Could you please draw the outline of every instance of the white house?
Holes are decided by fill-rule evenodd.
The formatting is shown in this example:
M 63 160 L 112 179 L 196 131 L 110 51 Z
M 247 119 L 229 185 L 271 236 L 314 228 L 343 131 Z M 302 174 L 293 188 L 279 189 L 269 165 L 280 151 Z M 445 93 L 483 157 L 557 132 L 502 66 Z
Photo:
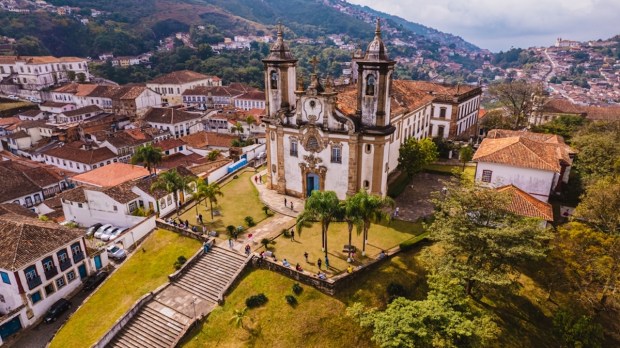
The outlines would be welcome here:
M 201 86 L 207 87 L 214 86 L 221 86 L 221 78 L 214 76 L 210 76 L 187 70 L 183 70 L 181 71 L 177 71 L 158 77 L 148 82 L 147 83 L 147 87 L 156 92 L 162 96 L 162 102 L 171 105 L 179 105 L 183 104 L 183 93 L 188 89 L 192 89 Z
M 65 189 L 68 185 L 64 178 L 54 171 L 44 167 L 42 164 L 25 160 L 8 160 L 6 161 L 0 161 L 0 176 L 2 179 L 2 185 L 0 185 L 0 203 L 15 203 L 23 206 L 27 208 L 32 209 L 44 200 Z
M 203 125 L 201 121 L 204 116 L 200 113 L 189 112 L 173 108 L 152 108 L 146 112 L 143 119 L 152 127 L 162 130 L 167 130 L 176 138 L 195 133 L 203 130 Z
M 67 298 L 79 288 L 83 280 L 91 272 L 83 236 L 83 230 L 67 228 L 51 222 L 41 222 L 36 215 L 18 206 L 10 204 L 0 204 L 0 236 L 3 246 L 0 256 L 0 293 L 2 300 L 0 304 L 0 330 L 3 334 L 0 343 L 6 338 L 36 323 L 42 319 L 52 304 L 62 298 Z
M 250 91 L 241 95 L 234 97 L 234 106 L 239 109 L 245 110 L 258 109 L 265 109 L 266 104 L 265 99 L 265 92 L 263 91 L 253 90 L 255 91 Z
M 0 56 L 0 80 L 10 76 L 14 83 L 19 84 L 22 89 L 39 91 L 46 88 L 68 80 L 70 71 L 76 75 L 83 74 L 85 81 L 89 79 L 88 61 L 84 58 L 68 57 L 64 57 L 58 58 L 50 56 Z
M 71 172 L 80 173 L 92 170 L 118 161 L 118 156 L 106 147 L 103 147 L 95 149 L 84 149 L 80 147 L 76 147 L 71 145 L 64 145 L 64 146 L 53 148 L 43 152 L 45 163 Z
M 507 185 L 513 185 L 530 195 L 544 202 L 548 202 L 549 196 L 561 189 L 562 184 L 567 183 L 572 163 L 570 148 L 556 135 L 498 130 L 492 130 L 482 142 L 473 157 L 473 161 L 477 163 L 475 178 L 476 182 L 493 187 L 499 187 Z
M 77 109 L 63 112 L 55 116 L 55 123 L 60 124 L 75 123 L 84 121 L 103 113 L 102 109 L 95 105 L 87 106 Z

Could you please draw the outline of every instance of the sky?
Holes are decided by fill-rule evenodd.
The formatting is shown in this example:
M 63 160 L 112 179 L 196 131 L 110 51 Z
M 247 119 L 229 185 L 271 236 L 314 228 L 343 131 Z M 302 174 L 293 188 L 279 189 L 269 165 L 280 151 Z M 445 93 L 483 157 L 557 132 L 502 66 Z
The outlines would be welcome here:
M 447 33 L 457 35 L 478 46 L 496 52 L 514 47 L 551 46 L 559 36 L 564 39 L 583 41 L 609 38 L 620 33 L 620 0 L 347 0 L 351 3 L 368 6 L 374 9 L 401 17 Z

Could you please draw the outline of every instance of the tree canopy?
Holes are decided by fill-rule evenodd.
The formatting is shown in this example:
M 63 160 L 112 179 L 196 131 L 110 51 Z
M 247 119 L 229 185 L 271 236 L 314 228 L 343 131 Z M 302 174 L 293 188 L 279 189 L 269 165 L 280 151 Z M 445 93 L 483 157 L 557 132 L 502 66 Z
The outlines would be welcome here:
M 432 163 L 436 161 L 438 157 L 438 152 L 436 144 L 430 138 L 425 138 L 421 140 L 411 137 L 402 144 L 399 150 L 399 159 L 398 157 L 399 167 L 406 171 L 409 178 L 422 171 L 424 166 Z

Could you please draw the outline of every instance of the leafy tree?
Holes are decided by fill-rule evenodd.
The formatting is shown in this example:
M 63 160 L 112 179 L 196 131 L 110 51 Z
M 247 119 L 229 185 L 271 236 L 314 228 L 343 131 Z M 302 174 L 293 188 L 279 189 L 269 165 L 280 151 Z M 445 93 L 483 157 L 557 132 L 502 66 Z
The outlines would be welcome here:
M 341 206 L 342 219 L 347 223 L 348 233 L 349 234 L 348 245 L 351 246 L 352 244 L 352 232 L 354 227 L 357 226 L 358 234 L 361 232 L 362 223 L 361 208 L 360 193 L 357 194 L 352 196 L 347 197 L 344 201 L 341 201 L 342 208 Z M 352 261 L 352 248 L 349 248 L 348 257 L 347 261 L 350 262 Z
M 422 171 L 423 167 L 437 160 L 438 154 L 437 146 L 433 142 L 431 139 L 425 138 L 421 140 L 411 137 L 402 144 L 400 149 L 398 161 L 401 168 L 405 170 L 408 176 L 411 177 Z
M 585 182 L 591 181 L 610 174 L 611 173 L 620 173 L 620 122 L 600 124 L 593 124 L 573 138 L 571 145 L 575 147 L 578 151 L 575 167 L 578 170 Z
M 151 186 L 151 191 L 158 190 L 163 190 L 174 195 L 175 202 L 177 202 L 176 211 L 177 217 L 179 214 L 179 208 L 180 208 L 178 196 L 178 191 L 189 191 L 189 183 L 193 180 L 189 177 L 180 175 L 175 168 L 167 171 L 160 174 L 155 182 Z
M 586 120 L 584 117 L 576 115 L 562 115 L 549 122 L 539 126 L 535 126 L 531 129 L 535 132 L 552 134 L 556 134 L 562 136 L 568 142 L 572 137 L 585 124 Z
M 208 200 L 210 207 L 210 211 L 212 220 L 214 219 L 213 204 L 217 204 L 217 196 L 221 197 L 225 195 L 221 190 L 221 189 L 218 183 L 214 183 L 208 184 L 202 179 L 197 186 L 197 194 L 204 199 Z
M 76 76 L 79 83 L 85 83 L 86 79 L 86 75 L 83 73 L 78 73 Z
M 612 234 L 616 234 L 620 235 L 620 175 L 608 176 L 601 178 L 587 186 L 585 193 L 581 198 L 581 201 L 577 207 L 575 215 L 578 219 L 582 219 L 593 225 L 599 230 Z
M 367 194 L 369 193 L 363 190 L 354 195 L 359 211 L 357 212 L 361 221 L 363 241 L 362 250 L 362 255 L 366 254 L 365 249 L 368 239 L 369 230 L 372 222 L 379 222 L 388 218 L 389 216 L 386 210 L 394 206 L 394 201 L 389 197 L 382 197 L 375 195 Z
M 513 128 L 519 128 L 525 126 L 528 117 L 537 103 L 542 102 L 541 98 L 542 94 L 542 86 L 530 83 L 524 80 L 517 81 L 511 80 L 506 82 L 494 84 L 489 87 L 489 92 L 490 96 L 497 99 L 507 110 L 511 115 L 514 121 Z
M 463 290 L 461 286 L 452 282 L 441 281 L 442 285 L 437 284 L 436 277 L 430 277 L 429 282 L 430 290 L 426 300 L 412 301 L 402 297 L 398 297 L 388 305 L 385 311 L 369 310 L 357 303 L 347 309 L 347 314 L 359 322 L 362 327 L 373 329 L 373 341 L 377 342 L 380 347 L 473 347 L 489 345 L 498 335 L 500 331 L 489 315 L 472 310 L 463 295 Z
M 303 212 L 297 217 L 296 224 L 296 229 L 300 234 L 304 227 L 310 222 L 317 221 L 321 223 L 322 243 L 322 249 L 325 253 L 326 258 L 328 254 L 327 241 L 327 236 L 329 225 L 341 215 L 341 207 L 336 193 L 332 191 L 317 191 L 312 191 L 312 193 L 305 203 Z
M 459 150 L 459 156 L 460 160 L 463 164 L 463 166 L 462 168 L 464 172 L 466 163 L 472 160 L 474 152 L 472 147 L 468 145 L 463 147 Z
M 492 110 L 487 113 L 481 122 L 481 126 L 487 131 L 494 129 L 512 129 L 515 123 L 510 116 L 506 116 L 502 110 L 496 109 L 497 110 Z
M 40 42 L 38 38 L 31 36 L 24 36 L 16 41 L 15 46 L 15 51 L 20 55 L 31 55 L 33 56 L 46 55 L 50 53 L 44 45 Z
M 576 315 L 573 310 L 562 308 L 554 314 L 553 321 L 554 332 L 563 344 L 563 347 L 574 348 L 584 348 L 582 347 L 598 348 L 602 347 L 603 337 L 603 329 L 600 324 L 593 322 L 591 317 L 584 315 Z
M 144 167 L 148 170 L 150 174 L 161 161 L 163 156 L 161 148 L 155 147 L 151 144 L 139 147 L 134 154 L 131 159 L 131 164 L 143 163 Z
M 550 232 L 542 228 L 539 220 L 519 218 L 504 208 L 510 204 L 510 197 L 495 190 L 484 188 L 464 179 L 456 179 L 445 183 L 446 191 L 434 194 L 432 200 L 436 207 L 435 220 L 427 229 L 430 233 L 430 239 L 436 241 L 442 250 L 440 254 L 426 255 L 427 261 L 446 276 L 460 279 L 464 286 L 466 293 L 471 296 L 478 295 L 485 289 L 511 286 L 518 275 L 517 267 L 525 262 L 542 258 L 546 253 L 546 243 L 551 237 Z
M 218 157 L 221 152 L 219 151 L 221 150 L 212 150 L 214 151 L 210 151 L 207 155 L 207 159 L 210 161 L 215 161 Z
M 620 236 L 597 231 L 584 224 L 576 222 L 572 222 L 559 228 L 556 237 L 553 242 L 553 247 L 550 258 L 555 266 L 553 271 L 562 273 L 568 282 L 568 288 L 577 290 L 577 298 L 584 308 L 597 311 L 604 308 L 611 302 L 618 301 L 618 289 L 620 289 L 620 281 L 617 274 L 620 269 Z M 614 301 L 609 301 L 610 297 Z
M 232 134 L 233 133 L 238 133 L 240 137 L 239 138 L 240 142 L 241 141 L 243 132 L 244 134 L 244 130 L 243 126 L 240 122 L 236 122 L 234 126 L 232 126 L 230 130 Z
M 71 81 L 75 81 L 76 77 L 76 73 L 75 72 L 70 70 L 71 71 L 67 71 L 67 78 Z

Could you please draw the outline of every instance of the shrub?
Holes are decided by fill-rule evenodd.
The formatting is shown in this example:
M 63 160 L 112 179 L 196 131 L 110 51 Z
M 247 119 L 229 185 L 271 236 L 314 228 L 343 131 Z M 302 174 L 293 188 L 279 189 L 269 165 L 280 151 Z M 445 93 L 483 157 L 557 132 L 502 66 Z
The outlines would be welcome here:
M 292 295 L 286 295 L 285 298 L 287 303 L 293 307 L 295 307 L 298 303 L 297 299 Z
M 286 238 L 290 238 L 291 234 L 289 230 L 287 229 L 282 229 L 282 235 Z
M 425 233 L 416 237 L 403 242 L 399 244 L 400 250 L 403 251 L 407 251 L 413 249 L 413 247 L 421 241 L 427 238 L 427 234 Z
M 292 287 L 293 292 L 297 295 L 300 295 L 303 291 L 303 289 L 299 283 L 294 283 Z
M 45 215 L 40 215 L 39 218 L 39 220 L 45 222 L 49 221 L 49 218 Z
M 175 269 L 178 270 L 187 262 L 187 260 L 185 256 L 182 255 L 178 257 L 174 264 Z
M 603 335 L 603 329 L 600 324 L 593 321 L 591 317 L 584 315 L 580 315 L 569 309 L 561 309 L 554 314 L 553 321 L 553 333 L 563 342 L 565 347 L 602 347 Z
M 387 286 L 388 302 L 392 302 L 395 299 L 399 297 L 405 297 L 406 295 L 406 291 L 402 284 L 392 282 Z
M 226 228 L 227 234 L 228 232 L 229 237 L 235 238 L 236 236 L 236 227 L 232 225 L 228 225 Z
M 248 297 L 245 301 L 246 306 L 249 308 L 254 308 L 259 307 L 267 303 L 268 299 L 264 294 L 265 293 L 259 293 L 259 294 Z
M 255 221 L 254 221 L 253 217 L 250 216 L 246 216 L 244 219 L 248 227 L 252 227 L 256 225 Z
M 270 210 L 268 206 L 264 205 L 262 208 L 262 209 L 267 217 L 271 216 Z
M 264 249 L 268 249 L 268 247 L 271 243 L 271 240 L 267 238 L 262 238 L 264 239 L 261 239 L 260 243 L 266 248 Z

